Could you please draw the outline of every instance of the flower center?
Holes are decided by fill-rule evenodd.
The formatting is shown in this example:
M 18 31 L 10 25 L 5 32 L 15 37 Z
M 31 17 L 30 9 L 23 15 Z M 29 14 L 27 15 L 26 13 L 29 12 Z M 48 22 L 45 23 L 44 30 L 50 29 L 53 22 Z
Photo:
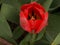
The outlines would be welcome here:
M 34 13 L 34 11 L 31 11 L 33 12 L 29 14 L 28 16 L 28 20 L 40 20 L 40 16 L 38 14 Z

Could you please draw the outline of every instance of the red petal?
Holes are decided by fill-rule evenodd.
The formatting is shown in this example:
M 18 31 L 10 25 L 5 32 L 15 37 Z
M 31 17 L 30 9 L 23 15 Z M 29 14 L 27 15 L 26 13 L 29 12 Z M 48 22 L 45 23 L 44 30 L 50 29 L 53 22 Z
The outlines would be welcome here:
M 27 20 L 28 17 L 28 10 L 26 8 L 24 11 L 24 15 Z
M 34 30 L 35 22 L 33 20 L 29 20 L 30 25 L 31 27 L 31 31 Z
M 35 22 L 35 26 L 34 29 L 35 27 L 35 32 L 36 32 L 42 21 L 43 20 L 36 20 Z
M 43 19 L 44 17 L 43 16 L 45 12 L 41 9 L 39 9 L 35 7 L 34 6 L 34 11 L 37 15 L 41 16 L 39 17 Z
M 45 12 L 44 8 L 39 4 L 35 2 L 32 2 L 33 6 L 43 10 Z
M 32 6 L 31 6 L 27 8 L 29 15 L 32 11 Z
M 46 26 L 48 19 L 48 13 L 46 11 L 45 16 L 43 21 L 42 19 L 42 22 L 38 28 L 37 27 L 36 33 L 42 32 L 40 31 Z
M 31 31 L 30 25 L 28 21 L 24 15 L 23 12 L 20 12 L 20 24 L 23 29 L 28 32 L 32 32 Z

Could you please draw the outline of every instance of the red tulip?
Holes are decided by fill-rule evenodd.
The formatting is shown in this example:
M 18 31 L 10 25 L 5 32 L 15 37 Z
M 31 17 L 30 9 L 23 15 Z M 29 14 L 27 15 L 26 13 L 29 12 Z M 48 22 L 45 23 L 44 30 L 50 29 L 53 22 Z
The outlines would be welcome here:
M 41 32 L 42 29 L 47 25 L 48 17 L 48 12 L 46 12 L 44 8 L 39 4 L 35 2 L 31 2 L 33 3 L 23 5 L 21 8 L 20 17 L 20 24 L 22 28 L 26 31 L 30 33 L 32 33 L 33 29 L 34 31 L 34 33 L 38 33 Z

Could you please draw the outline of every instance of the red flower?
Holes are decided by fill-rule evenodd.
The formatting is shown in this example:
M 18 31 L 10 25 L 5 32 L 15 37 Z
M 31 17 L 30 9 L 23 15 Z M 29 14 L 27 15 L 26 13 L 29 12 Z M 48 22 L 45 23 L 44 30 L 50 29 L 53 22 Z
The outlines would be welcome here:
M 39 33 L 47 24 L 48 16 L 48 12 L 46 12 L 44 8 L 39 4 L 35 3 L 37 2 L 31 2 L 33 3 L 23 5 L 21 8 L 20 17 L 20 24 L 23 29 L 28 32 L 32 33 L 33 29 L 35 33 Z

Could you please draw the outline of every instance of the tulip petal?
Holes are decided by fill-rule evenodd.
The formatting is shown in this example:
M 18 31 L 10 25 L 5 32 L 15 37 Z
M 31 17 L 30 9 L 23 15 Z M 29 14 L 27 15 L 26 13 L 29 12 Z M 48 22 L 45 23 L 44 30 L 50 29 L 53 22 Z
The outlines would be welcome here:
M 43 28 L 47 25 L 48 17 L 48 13 L 46 11 L 45 15 L 44 20 L 43 19 L 39 27 L 37 28 L 36 33 L 37 33 L 41 32 Z
M 37 20 L 35 21 L 35 25 L 34 29 L 35 27 L 35 33 L 40 25 L 41 25 L 42 21 L 43 20 Z
M 44 11 L 45 11 L 43 7 L 39 4 L 35 2 L 31 3 L 33 4 L 33 6 L 43 10 Z
M 30 25 L 28 21 L 24 15 L 24 13 L 22 12 L 20 12 L 20 24 L 22 28 L 28 32 L 32 32 L 31 31 Z
M 27 20 L 28 17 L 28 10 L 26 8 L 24 11 L 24 15 Z
M 39 8 L 34 7 L 34 12 L 42 19 L 44 18 L 44 14 L 45 12 L 41 9 L 37 9 Z

